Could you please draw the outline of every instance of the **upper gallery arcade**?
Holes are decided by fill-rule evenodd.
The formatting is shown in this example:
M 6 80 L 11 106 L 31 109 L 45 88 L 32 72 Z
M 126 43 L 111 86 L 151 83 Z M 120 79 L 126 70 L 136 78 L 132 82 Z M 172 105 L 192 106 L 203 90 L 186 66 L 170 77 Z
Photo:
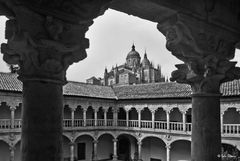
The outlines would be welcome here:
M 23 83 L 23 99 L 21 149 L 22 161 L 60 161 L 62 157 L 62 109 L 63 105 L 62 86 L 66 81 L 66 70 L 73 62 L 77 62 L 86 58 L 86 49 L 90 44 L 84 36 L 89 26 L 93 24 L 93 19 L 103 14 L 106 9 L 110 7 L 116 10 L 158 23 L 157 27 L 161 33 L 166 36 L 166 47 L 170 52 L 185 63 L 176 65 L 177 70 L 172 73 L 172 81 L 190 84 L 193 92 L 192 97 L 192 115 L 191 158 L 195 161 L 218 161 L 222 158 L 218 156 L 221 152 L 220 102 L 220 84 L 240 77 L 240 69 L 235 66 L 237 62 L 230 62 L 234 55 L 235 49 L 240 37 L 240 0 L 195 0 L 191 1 L 185 0 L 131 0 L 127 1 L 121 0 L 54 0 L 50 1 L 44 0 L 0 0 L 0 13 L 10 18 L 6 23 L 6 29 L 5 36 L 8 41 L 0 46 L 4 55 L 3 59 L 9 64 L 16 64 L 20 65 L 19 78 Z

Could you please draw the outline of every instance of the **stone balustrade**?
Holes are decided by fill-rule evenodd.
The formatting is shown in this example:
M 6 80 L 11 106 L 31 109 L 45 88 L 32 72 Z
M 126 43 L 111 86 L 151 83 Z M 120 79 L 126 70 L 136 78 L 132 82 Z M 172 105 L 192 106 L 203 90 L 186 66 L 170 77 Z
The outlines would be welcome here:
M 96 125 L 95 124 L 95 119 L 86 119 L 86 126 L 84 126 L 84 120 L 82 119 L 74 119 L 74 123 L 72 127 L 72 120 L 70 119 L 64 119 L 63 122 L 63 128 L 66 129 L 73 128 L 73 130 L 76 129 L 88 127 L 95 128 L 96 126 L 99 130 L 99 127 L 105 128 L 106 127 L 110 127 L 122 129 L 123 128 L 130 129 L 128 130 L 134 129 L 138 129 L 143 131 L 146 130 L 150 131 L 152 130 L 156 132 L 165 132 L 186 134 L 191 134 L 192 124 L 190 123 L 186 123 L 185 127 L 187 128 L 184 130 L 184 126 L 182 122 L 169 122 L 169 129 L 167 129 L 167 121 L 154 121 L 154 127 L 151 125 L 153 125 L 151 120 L 141 120 L 141 127 L 139 127 L 138 120 L 129 120 L 127 125 L 127 120 L 117 120 L 117 126 L 114 126 L 114 120 L 112 119 L 107 119 L 105 124 L 105 119 L 98 119 Z M 239 135 L 240 133 L 240 124 L 223 124 L 223 135 L 232 136 Z M 0 129 L 10 129 L 11 127 L 11 120 L 9 119 L 0 119 Z M 17 129 L 21 128 L 21 119 L 15 119 L 14 122 L 14 128 Z

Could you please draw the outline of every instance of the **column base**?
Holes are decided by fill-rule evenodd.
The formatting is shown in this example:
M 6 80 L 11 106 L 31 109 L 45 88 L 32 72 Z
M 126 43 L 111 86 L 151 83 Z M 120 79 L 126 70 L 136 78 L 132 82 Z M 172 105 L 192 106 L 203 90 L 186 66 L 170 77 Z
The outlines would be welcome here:
M 117 157 L 118 158 L 117 156 L 113 156 L 113 157 L 112 161 L 118 161 Z

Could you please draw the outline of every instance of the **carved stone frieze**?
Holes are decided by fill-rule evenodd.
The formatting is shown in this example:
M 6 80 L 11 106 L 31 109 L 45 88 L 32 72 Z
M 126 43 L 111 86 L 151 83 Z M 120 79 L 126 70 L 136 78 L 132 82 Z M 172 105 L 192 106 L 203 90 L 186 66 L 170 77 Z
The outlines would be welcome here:
M 20 68 L 19 73 L 21 81 L 28 80 L 39 80 L 48 82 L 65 83 L 66 79 L 65 77 L 67 68 L 73 63 L 81 60 L 86 57 L 86 53 L 85 49 L 89 47 L 88 39 L 85 38 L 85 34 L 89 26 L 93 23 L 92 19 L 103 13 L 102 7 L 105 9 L 106 2 L 99 1 L 95 3 L 92 1 L 76 2 L 78 1 L 47 1 L 43 0 L 39 1 L 30 1 L 26 0 L 21 2 L 15 1 L 10 1 L 6 3 L 6 7 L 13 14 L 10 19 L 6 23 L 6 35 L 7 43 L 2 44 L 1 48 L 4 55 L 3 58 L 8 64 L 18 64 Z M 77 8 L 81 8 L 81 10 L 77 10 Z
M 221 83 L 232 80 L 236 78 L 240 78 L 240 68 L 235 66 L 237 62 L 228 61 L 234 57 L 236 43 L 240 40 L 240 36 L 236 33 L 222 29 L 222 28 L 209 25 L 207 22 L 199 20 L 198 19 L 181 14 L 175 14 L 158 23 L 158 29 L 165 35 L 167 40 L 166 45 L 167 49 L 172 52 L 173 55 L 185 63 L 176 65 L 177 70 L 172 73 L 171 81 L 176 81 L 180 83 L 185 83 L 190 84 L 194 93 L 219 93 L 219 88 Z

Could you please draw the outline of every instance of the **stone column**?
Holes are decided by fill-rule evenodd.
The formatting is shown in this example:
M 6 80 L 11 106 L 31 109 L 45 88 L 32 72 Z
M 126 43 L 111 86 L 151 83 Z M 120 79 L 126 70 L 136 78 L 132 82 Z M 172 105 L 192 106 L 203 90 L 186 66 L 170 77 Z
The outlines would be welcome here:
M 118 109 L 113 109 L 113 118 L 114 126 L 118 126 Z
M 71 125 L 73 129 L 74 127 L 74 116 L 75 108 L 71 108 Z
M 216 26 L 203 20 L 196 19 L 195 17 L 191 17 L 182 13 L 177 13 L 158 23 L 158 28 L 166 37 L 167 41 L 166 48 L 172 52 L 172 54 L 184 62 L 185 63 L 176 65 L 177 70 L 172 73 L 171 81 L 176 81 L 180 83 L 186 83 L 190 85 L 192 90 L 192 124 L 191 159 L 195 161 L 221 161 L 221 145 L 220 110 L 220 84 L 240 77 L 240 70 L 237 66 L 235 68 L 236 62 L 229 61 L 234 57 L 235 45 L 239 40 L 240 38 L 236 36 L 234 32 L 222 27 Z
M 94 109 L 94 126 L 97 126 L 98 119 L 97 116 L 98 109 Z
M 137 110 L 138 114 L 138 127 L 141 128 L 141 109 L 139 109 Z
M 167 126 L 167 130 L 170 130 L 170 110 L 165 110 L 166 114 Z
M 72 141 L 70 144 L 70 161 L 74 161 L 74 145 L 75 145 Z
M 104 126 L 107 126 L 107 109 L 105 109 L 104 112 Z
M 129 111 L 130 110 L 126 109 L 126 127 L 129 127 Z
M 183 127 L 183 131 L 186 131 L 186 111 L 182 111 L 182 119 Z
M 155 126 L 155 110 L 151 110 L 152 118 L 152 127 L 154 130 Z
M 221 127 L 221 132 L 223 135 L 224 131 L 224 127 L 223 129 L 224 125 L 223 121 L 224 115 L 224 111 L 221 111 L 220 121 Z
M 14 129 L 15 117 L 15 113 L 16 107 L 10 107 L 11 115 L 11 129 Z
M 117 157 L 118 159 L 117 154 L 117 142 L 118 140 L 117 139 L 113 139 L 113 161 L 117 161 Z
M 93 23 L 92 19 L 103 13 L 106 8 L 108 1 L 96 3 L 92 2 L 81 2 L 55 3 L 55 1 L 40 1 L 37 3 L 33 1 L 25 1 L 18 4 L 14 2 L 3 2 L 0 9 L 8 12 L 1 12 L 10 18 L 6 23 L 6 34 L 7 44 L 3 43 L 1 46 L 1 52 L 4 54 L 3 59 L 9 64 L 16 64 L 21 68 L 18 70 L 19 78 L 23 83 L 23 97 L 22 120 L 21 145 L 21 161 L 58 161 L 62 160 L 62 133 L 63 111 L 63 94 L 62 86 L 66 83 L 66 71 L 72 63 L 80 61 L 86 57 L 85 49 L 89 46 L 88 40 L 84 37 L 89 26 Z M 66 4 L 71 11 L 63 9 Z M 79 10 L 84 10 L 84 12 L 79 12 Z
M 171 161 L 170 152 L 171 146 L 170 145 L 166 145 L 166 161 Z
M 14 155 L 15 157 L 14 153 L 15 147 L 14 146 L 10 146 L 9 151 L 10 149 L 10 156 L 9 161 L 14 161 Z
M 138 146 L 138 161 L 142 161 L 142 142 L 140 141 L 137 142 Z
M 93 142 L 93 161 L 97 161 L 98 160 L 97 153 L 97 146 L 98 142 L 99 141 L 95 140 Z
M 87 109 L 85 108 L 83 108 L 83 120 L 84 128 L 86 125 L 86 115 Z

